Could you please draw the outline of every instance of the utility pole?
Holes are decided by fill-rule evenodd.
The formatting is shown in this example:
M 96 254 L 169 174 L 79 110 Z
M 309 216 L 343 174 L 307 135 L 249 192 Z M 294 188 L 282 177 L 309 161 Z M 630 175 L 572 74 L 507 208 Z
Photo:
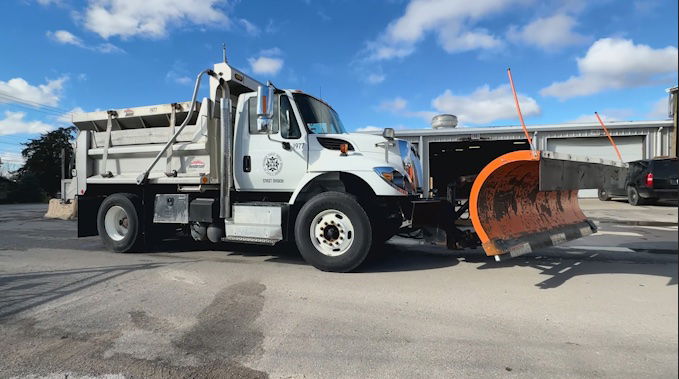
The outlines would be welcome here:
M 679 143 L 678 123 L 679 103 L 679 86 L 672 87 L 668 90 L 670 97 L 670 115 L 673 119 L 673 126 L 671 140 L 671 151 L 670 153 L 671 157 L 677 157 L 677 147 Z

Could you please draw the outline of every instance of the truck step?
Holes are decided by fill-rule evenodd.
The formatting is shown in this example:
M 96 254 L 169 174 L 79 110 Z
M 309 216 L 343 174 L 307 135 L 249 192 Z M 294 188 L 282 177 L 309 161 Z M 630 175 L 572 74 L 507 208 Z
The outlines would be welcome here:
M 277 239 L 273 239 L 253 237 L 247 237 L 231 236 L 222 238 L 222 241 L 227 242 L 247 243 L 272 246 L 281 240 Z

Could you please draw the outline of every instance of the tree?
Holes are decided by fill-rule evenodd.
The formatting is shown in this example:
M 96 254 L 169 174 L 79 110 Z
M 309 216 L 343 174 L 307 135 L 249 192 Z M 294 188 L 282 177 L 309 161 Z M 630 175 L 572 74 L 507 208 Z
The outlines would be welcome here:
M 72 147 L 70 141 L 73 137 L 75 130 L 74 126 L 66 128 L 60 128 L 41 135 L 40 137 L 23 144 L 25 147 L 21 152 L 25 160 L 24 166 L 19 169 L 17 173 L 19 182 L 25 181 L 37 184 L 48 196 L 53 196 L 60 191 L 61 169 L 61 150 L 63 149 L 65 153 L 65 162 L 68 163 L 73 153 Z
M 12 202 L 26 203 L 43 202 L 47 200 L 45 191 L 40 186 L 40 182 L 37 176 L 30 172 L 25 172 L 19 179 L 9 197 Z

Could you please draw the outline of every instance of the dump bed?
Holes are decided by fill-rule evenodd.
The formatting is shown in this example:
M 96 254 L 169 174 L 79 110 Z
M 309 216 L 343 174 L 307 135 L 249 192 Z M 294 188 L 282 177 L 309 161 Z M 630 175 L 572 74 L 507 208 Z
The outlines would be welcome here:
M 76 175 L 79 189 L 84 189 L 87 184 L 133 184 L 140 173 L 146 169 L 178 129 L 189 113 L 191 102 L 174 103 L 74 114 L 72 120 L 79 132 L 76 142 Z M 159 184 L 167 183 L 192 185 L 218 183 L 217 175 L 219 151 L 219 131 L 214 120 L 207 116 L 212 104 L 211 100 L 205 98 L 202 103 L 193 104 L 195 108 L 186 126 L 164 156 L 153 168 L 148 177 L 148 182 Z

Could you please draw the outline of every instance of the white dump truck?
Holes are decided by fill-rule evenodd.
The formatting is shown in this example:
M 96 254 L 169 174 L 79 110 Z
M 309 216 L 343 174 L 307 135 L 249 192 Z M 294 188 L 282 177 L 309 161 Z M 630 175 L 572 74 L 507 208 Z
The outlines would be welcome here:
M 517 255 L 589 234 L 595 229 L 578 208 L 577 188 L 599 188 L 605 180 L 614 180 L 623 167 L 610 162 L 584 160 L 537 151 L 513 152 L 494 160 L 477 176 L 468 199 L 432 198 L 421 192 L 422 170 L 417 151 L 410 143 L 394 138 L 394 131 L 386 128 L 382 135 L 347 133 L 336 111 L 322 100 L 300 91 L 278 89 L 272 83 L 263 84 L 229 65 L 226 60 L 198 74 L 191 101 L 78 114 L 73 114 L 73 123 L 79 131 L 75 146 L 75 162 L 70 183 L 78 199 L 78 237 L 99 235 L 106 246 L 117 253 L 144 250 L 170 231 L 182 230 L 195 241 L 230 242 L 273 245 L 282 241 L 294 241 L 305 260 L 321 270 L 344 272 L 355 269 L 380 244 L 402 230 L 422 229 L 426 240 L 453 248 L 483 247 L 487 254 L 496 257 Z M 209 97 L 196 101 L 203 76 L 209 76 Z M 465 212 L 469 214 L 473 225 L 460 226 L 455 221 Z

